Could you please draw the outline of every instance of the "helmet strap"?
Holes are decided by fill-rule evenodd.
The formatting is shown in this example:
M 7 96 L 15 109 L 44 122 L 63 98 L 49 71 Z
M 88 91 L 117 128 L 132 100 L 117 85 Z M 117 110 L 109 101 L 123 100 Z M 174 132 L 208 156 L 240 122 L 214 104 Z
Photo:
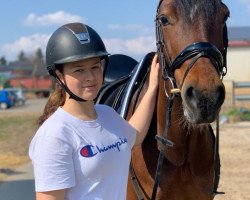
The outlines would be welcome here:
M 64 84 L 57 75 L 58 74 L 54 73 L 53 76 L 58 84 L 62 87 L 62 89 L 69 94 L 69 99 L 73 99 L 77 101 L 84 102 L 89 101 L 82 98 L 79 97 L 72 92 L 70 90 L 67 86 L 67 85 Z

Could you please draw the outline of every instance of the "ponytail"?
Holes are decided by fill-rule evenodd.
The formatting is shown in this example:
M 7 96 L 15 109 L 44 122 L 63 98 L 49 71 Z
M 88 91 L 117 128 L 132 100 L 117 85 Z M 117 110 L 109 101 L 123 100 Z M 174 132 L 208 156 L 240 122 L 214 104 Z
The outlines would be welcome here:
M 50 96 L 45 106 L 43 113 L 38 119 L 37 123 L 39 127 L 44 123 L 44 121 L 48 119 L 58 108 L 59 107 L 64 105 L 66 97 L 66 94 L 64 90 L 57 84 L 55 85 L 55 89 L 54 91 Z

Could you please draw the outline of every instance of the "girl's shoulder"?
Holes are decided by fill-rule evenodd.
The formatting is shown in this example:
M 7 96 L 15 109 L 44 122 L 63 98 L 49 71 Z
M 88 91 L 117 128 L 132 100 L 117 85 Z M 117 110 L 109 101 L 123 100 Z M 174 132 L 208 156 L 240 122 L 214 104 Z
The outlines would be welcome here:
M 54 113 L 40 126 L 36 133 L 36 135 L 44 137 L 51 137 L 60 138 L 64 140 L 68 140 L 69 139 L 68 137 L 73 134 L 69 134 L 69 132 L 72 132 L 72 128 L 71 127 L 72 123 L 69 122 L 71 121 L 69 118 L 61 109 L 59 109 Z
M 98 104 L 95 105 L 95 106 L 98 116 L 99 119 L 102 119 L 102 121 L 110 121 L 112 118 L 112 122 L 115 123 L 121 124 L 125 124 L 125 125 L 129 123 L 126 120 L 120 116 L 118 112 L 111 107 L 106 105 Z
M 118 115 L 118 113 L 111 107 L 107 105 L 101 104 L 97 104 L 96 103 L 95 108 L 98 114 L 114 114 Z

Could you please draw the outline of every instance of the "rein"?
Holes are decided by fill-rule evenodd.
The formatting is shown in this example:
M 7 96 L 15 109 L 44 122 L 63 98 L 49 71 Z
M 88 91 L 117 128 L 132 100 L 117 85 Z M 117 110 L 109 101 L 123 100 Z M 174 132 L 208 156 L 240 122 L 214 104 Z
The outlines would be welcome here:
M 155 139 L 162 143 L 158 159 L 157 169 L 156 170 L 153 189 L 151 197 L 151 200 L 155 200 L 157 192 L 160 182 L 160 177 L 162 172 L 162 168 L 164 159 L 164 152 L 167 147 L 173 147 L 174 144 L 168 138 L 168 132 L 171 125 L 171 115 L 173 102 L 175 97 L 180 94 L 182 86 L 189 72 L 199 58 L 204 57 L 209 58 L 212 62 L 218 73 L 221 79 L 226 75 L 227 71 L 227 66 L 226 59 L 228 43 L 227 27 L 225 24 L 223 32 L 223 38 L 224 46 L 223 55 L 213 44 L 206 42 L 197 42 L 192 44 L 188 46 L 172 61 L 165 46 L 163 35 L 164 18 L 165 16 L 159 14 L 159 9 L 163 0 L 160 0 L 157 10 L 155 24 L 156 22 L 156 39 L 157 51 L 159 59 L 159 63 L 161 68 L 163 81 L 169 80 L 172 85 L 172 88 L 169 95 L 165 87 L 165 91 L 167 99 L 166 124 L 162 136 L 156 134 Z M 214 151 L 214 176 L 212 193 L 215 195 L 218 194 L 223 194 L 217 191 L 218 183 L 219 182 L 220 170 L 216 167 L 220 166 L 219 159 L 219 115 L 216 120 L 216 131 Z M 174 71 L 182 65 L 186 61 L 188 60 L 191 59 L 180 85 L 178 89 L 174 76 Z M 132 168 L 131 170 L 133 175 L 132 177 L 132 181 L 134 185 L 138 199 L 142 200 L 144 199 L 139 188 L 138 181 Z M 166 65 L 166 61 L 168 62 Z

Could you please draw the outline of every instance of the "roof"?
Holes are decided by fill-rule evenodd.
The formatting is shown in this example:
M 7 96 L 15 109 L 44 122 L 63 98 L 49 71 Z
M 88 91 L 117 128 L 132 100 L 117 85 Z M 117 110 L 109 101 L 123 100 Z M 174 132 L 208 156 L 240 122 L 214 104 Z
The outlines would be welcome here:
M 228 37 L 230 41 L 241 40 L 249 40 L 250 42 L 250 27 L 228 27 Z
M 228 31 L 229 45 L 231 47 L 250 47 L 250 27 L 228 27 Z
M 234 41 L 229 41 L 229 46 L 232 47 L 250 47 L 250 41 L 244 41 L 236 40 Z

